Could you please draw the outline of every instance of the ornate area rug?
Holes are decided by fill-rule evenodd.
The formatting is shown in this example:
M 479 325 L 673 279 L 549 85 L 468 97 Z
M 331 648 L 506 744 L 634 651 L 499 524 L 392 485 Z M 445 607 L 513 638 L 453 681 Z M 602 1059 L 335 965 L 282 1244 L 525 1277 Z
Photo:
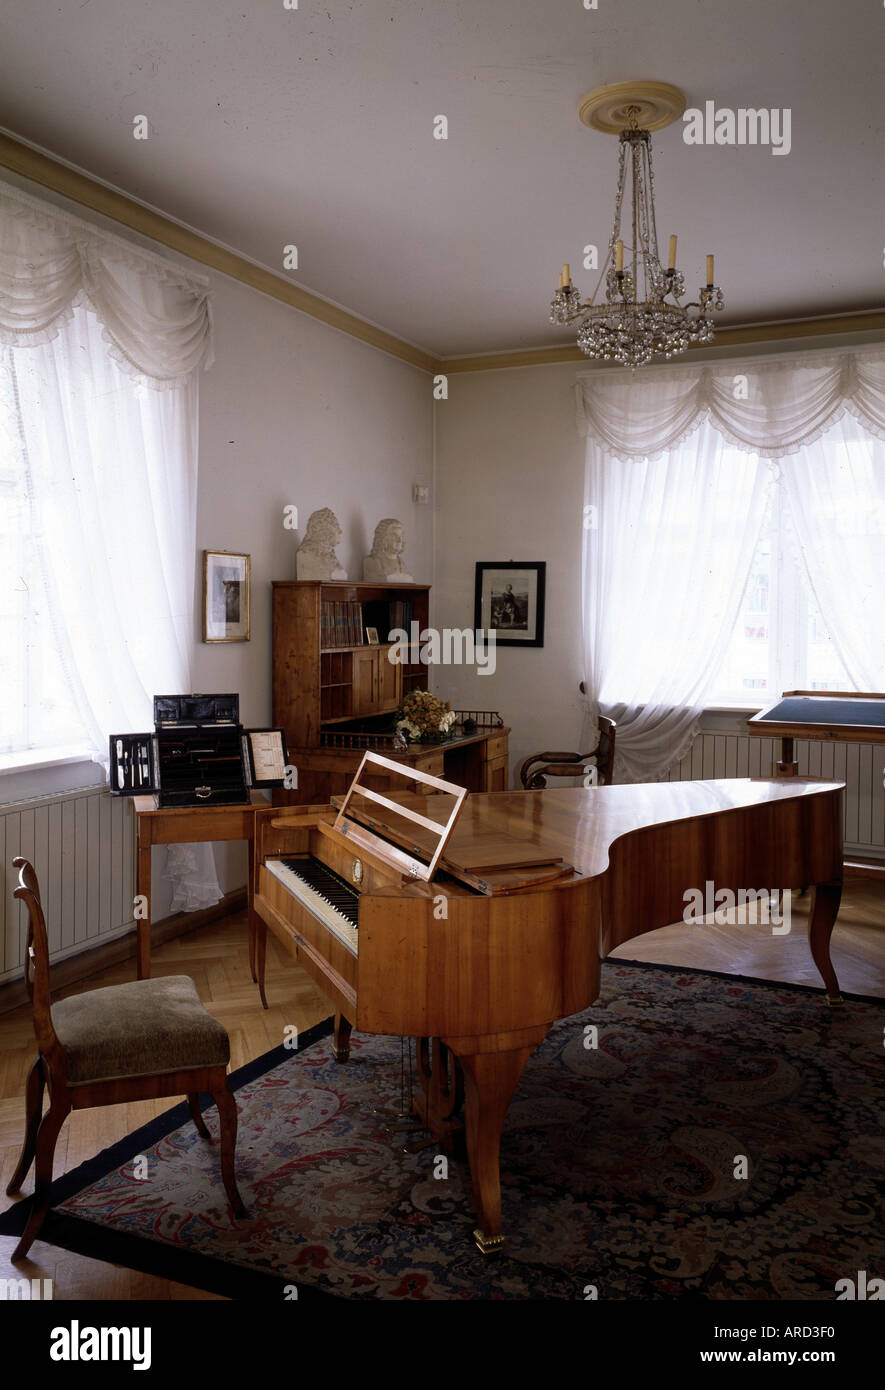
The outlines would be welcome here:
M 350 1066 L 332 1061 L 328 1024 L 303 1037 L 297 1053 L 280 1048 L 235 1075 L 239 1109 L 238 1182 L 251 1218 L 232 1222 L 221 1185 L 217 1150 L 199 1139 L 183 1104 L 60 1181 L 40 1239 L 239 1298 L 259 1297 L 294 1284 L 298 1298 L 330 1296 L 367 1299 L 583 1299 L 592 1285 L 601 1299 L 834 1300 L 837 1279 L 885 1274 L 885 1248 L 881 1204 L 885 1166 L 882 1000 L 849 997 L 843 1011 L 830 1011 L 816 990 L 620 961 L 604 964 L 602 997 L 590 1010 L 556 1025 L 526 1067 L 508 1114 L 501 1155 L 506 1252 L 484 1259 L 470 1241 L 474 1218 L 466 1162 L 439 1163 L 440 1147 L 403 1153 L 408 1136 L 391 1134 L 378 1107 L 400 1108 L 400 1040 L 354 1034 Z M 0 1233 L 18 1233 L 26 1215 L 24 1202 L 0 1217 Z M 599 1046 L 587 1048 L 586 1024 L 597 1025 Z M 217 1115 L 210 1105 L 206 1121 L 217 1136 Z

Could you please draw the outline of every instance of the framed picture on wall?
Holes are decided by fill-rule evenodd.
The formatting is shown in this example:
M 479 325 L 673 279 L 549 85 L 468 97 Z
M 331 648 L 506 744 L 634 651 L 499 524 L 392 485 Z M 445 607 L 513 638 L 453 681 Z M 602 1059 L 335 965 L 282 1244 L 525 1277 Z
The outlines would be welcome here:
M 540 647 L 544 645 L 544 610 L 546 562 L 476 562 L 476 577 L 474 627 L 496 632 L 496 646 L 529 646 Z
M 251 562 L 250 555 L 208 550 L 203 552 L 203 642 L 237 642 L 250 640 L 250 586 Z

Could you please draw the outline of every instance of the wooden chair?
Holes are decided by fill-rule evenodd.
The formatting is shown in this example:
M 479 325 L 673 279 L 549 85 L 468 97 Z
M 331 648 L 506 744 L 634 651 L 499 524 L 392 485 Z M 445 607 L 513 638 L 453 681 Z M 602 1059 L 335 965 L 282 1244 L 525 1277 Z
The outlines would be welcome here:
M 211 1093 L 220 1115 L 222 1181 L 235 1217 L 246 1213 L 236 1186 L 234 1167 L 238 1109 L 226 1082 L 230 1048 L 226 1030 L 205 1009 L 189 976 L 160 977 L 96 989 L 51 1004 L 48 939 L 36 872 L 27 860 L 18 856 L 12 863 L 21 872 L 14 896 L 28 904 L 29 924 L 24 968 L 26 985 L 31 999 L 38 1054 L 28 1075 L 26 1091 L 26 1131 L 20 1160 L 6 1191 L 9 1196 L 18 1193 L 35 1157 L 35 1191 L 26 1228 L 12 1255 L 13 1262 L 24 1258 L 38 1232 L 50 1202 L 54 1148 L 63 1123 L 71 1110 L 185 1094 L 199 1135 L 212 1142 L 198 1106 L 198 1092 Z M 49 1108 L 42 1114 L 44 1085 L 49 1090 Z
M 595 759 L 597 771 L 597 785 L 609 785 L 612 781 L 615 747 L 616 723 L 603 715 L 598 718 L 598 743 L 592 751 L 582 754 L 575 752 L 542 752 L 531 756 L 522 762 L 519 773 L 523 788 L 531 790 L 547 787 L 547 777 L 584 777 L 588 760 Z

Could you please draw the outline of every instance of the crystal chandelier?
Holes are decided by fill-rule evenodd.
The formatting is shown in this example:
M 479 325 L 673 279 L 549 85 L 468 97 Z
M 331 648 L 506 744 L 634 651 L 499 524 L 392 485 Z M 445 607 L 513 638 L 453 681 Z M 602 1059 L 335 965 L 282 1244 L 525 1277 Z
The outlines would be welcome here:
M 714 331 L 710 313 L 724 308 L 722 290 L 713 283 L 713 255 L 706 256 L 706 285 L 700 287 L 698 300 L 683 305 L 684 276 L 676 267 L 676 235 L 670 236 L 668 267 L 664 270 L 658 254 L 650 128 L 658 129 L 680 116 L 686 105 L 682 93 L 664 83 L 622 83 L 590 93 L 581 104 L 580 115 L 586 125 L 620 135 L 618 182 L 613 227 L 604 264 L 592 296 L 584 302 L 571 280 L 568 264 L 563 267 L 558 288 L 551 303 L 551 323 L 578 324 L 577 343 L 586 356 L 635 368 L 648 363 L 656 354 L 669 359 L 693 345 L 713 343 Z M 628 182 L 630 191 L 626 239 L 622 232 L 622 217 Z M 605 300 L 596 301 L 604 281 Z

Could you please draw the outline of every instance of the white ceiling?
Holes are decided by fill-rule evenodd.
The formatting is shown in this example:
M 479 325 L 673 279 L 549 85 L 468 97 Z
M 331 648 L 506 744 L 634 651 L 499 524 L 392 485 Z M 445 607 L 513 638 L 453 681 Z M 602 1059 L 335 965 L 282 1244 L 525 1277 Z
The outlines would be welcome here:
M 585 293 L 596 277 L 579 269 L 584 243 L 607 244 L 613 208 L 618 141 L 584 128 L 576 118 L 579 97 L 601 83 L 644 77 L 677 84 L 693 106 L 791 108 L 793 150 L 784 158 L 763 147 L 687 146 L 679 123 L 654 136 L 659 234 L 679 233 L 679 262 L 693 296 L 708 251 L 715 251 L 728 325 L 876 308 L 883 306 L 885 6 L 869 0 L 598 0 L 598 10 L 584 10 L 582 0 L 299 0 L 298 10 L 285 10 L 279 0 L 31 0 L 7 7 L 0 23 L 0 125 L 279 272 L 286 243 L 299 247 L 298 283 L 438 355 L 448 355 L 569 342 L 570 332 L 548 324 L 549 300 L 565 260 Z M 436 114 L 449 118 L 449 140 L 432 139 Z M 149 117 L 150 139 L 132 138 L 136 115 Z

